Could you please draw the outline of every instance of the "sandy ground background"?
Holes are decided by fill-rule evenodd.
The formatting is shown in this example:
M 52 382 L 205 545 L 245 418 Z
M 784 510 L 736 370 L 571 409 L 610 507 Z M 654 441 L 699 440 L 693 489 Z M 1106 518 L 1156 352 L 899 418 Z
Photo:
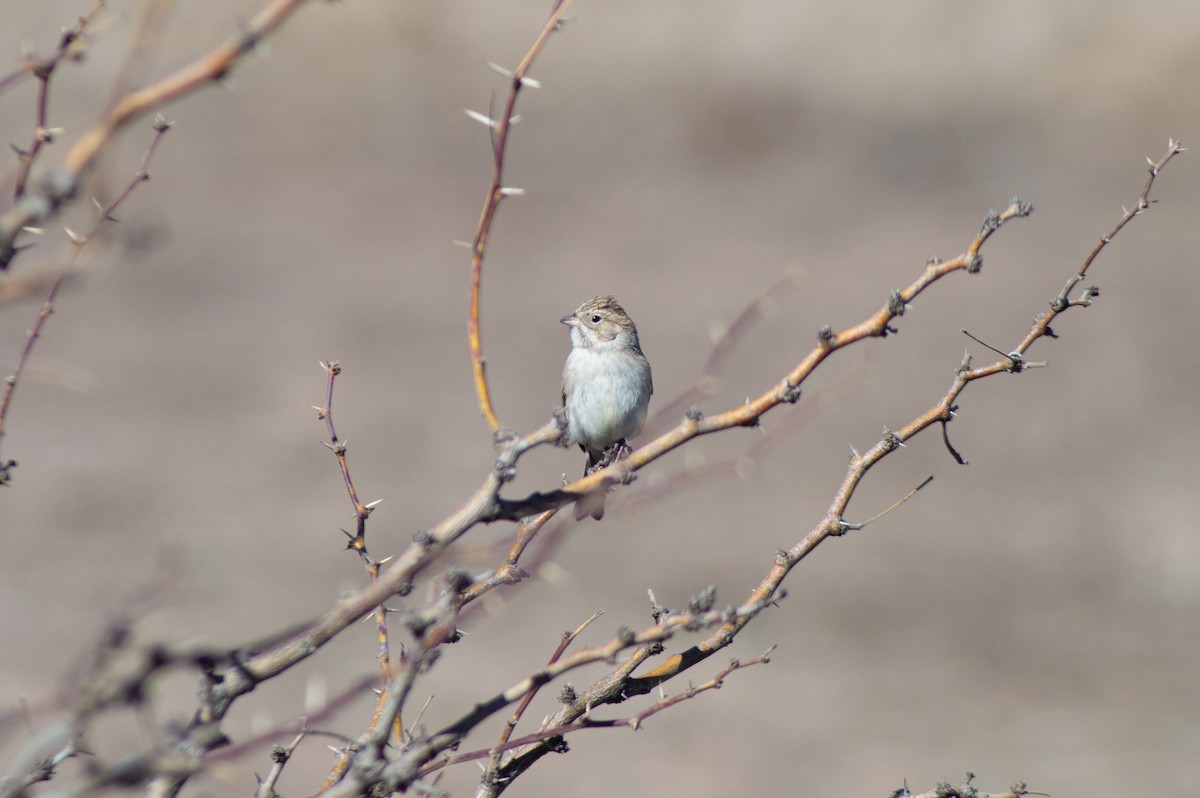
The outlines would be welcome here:
M 720 602 L 739 601 L 785 548 L 818 521 L 843 475 L 849 444 L 865 448 L 939 399 L 968 345 L 961 327 L 1007 350 L 1143 185 L 1146 155 L 1161 156 L 1171 135 L 1199 144 L 1200 7 L 1187 2 L 580 2 L 533 72 L 545 87 L 523 97 L 509 180 L 529 193 L 501 208 L 485 277 L 484 335 L 498 412 L 516 430 L 540 425 L 556 401 L 568 337 L 556 320 L 592 294 L 616 293 L 639 325 L 661 403 L 690 385 L 710 351 L 710 332 L 793 267 L 800 275 L 748 337 L 705 411 L 717 411 L 767 388 L 808 349 L 819 326 L 857 324 L 934 257 L 960 253 L 988 211 L 1019 195 L 1038 209 L 989 243 L 980 276 L 955 275 L 921 297 L 892 336 L 836 357 L 807 384 L 797 427 L 741 478 L 706 483 L 567 533 L 549 571 L 489 603 L 420 689 L 431 728 L 544 663 L 561 633 L 603 608 L 586 642 L 649 623 L 646 588 L 670 606 L 713 583 Z M 484 110 L 504 83 L 481 62 L 516 63 L 544 20 L 547 2 L 313 3 L 228 81 L 176 105 L 150 180 L 124 208 L 118 237 L 61 299 L 14 403 L 3 453 L 21 463 L 0 499 L 0 709 L 45 696 L 140 584 L 166 579 L 137 629 L 142 638 L 236 643 L 317 613 L 365 579 L 359 561 L 341 550 L 349 503 L 310 406 L 322 400 L 321 358 L 343 362 L 335 409 L 362 495 L 388 498 L 369 526 L 373 554 L 394 554 L 473 491 L 491 464 L 489 440 L 470 382 L 465 330 L 468 257 L 449 242 L 471 236 L 491 170 L 485 131 L 461 110 Z M 934 429 L 869 475 L 850 511 L 867 518 L 934 473 L 932 486 L 880 523 L 823 546 L 791 576 L 787 600 L 756 622 L 728 653 L 749 658 L 778 642 L 773 664 L 733 675 L 723 689 L 653 718 L 641 732 L 595 731 L 571 737 L 571 754 L 542 761 L 509 794 L 565 797 L 639 793 L 879 796 L 977 772 L 981 788 L 1000 791 L 1019 778 L 1056 796 L 1182 794 L 1200 756 L 1200 618 L 1196 307 L 1200 289 L 1193 235 L 1200 197 L 1195 154 L 1185 154 L 1160 178 L 1154 210 L 1127 229 L 1096 265 L 1097 306 L 1069 314 L 1032 353 L 1051 367 L 972 386 L 950 431 L 970 466 L 955 466 Z M 238 706 L 227 724 L 235 738 L 304 713 L 306 701 L 371 671 L 374 646 L 365 625 Z M 114 17 L 82 66 L 66 67 L 54 87 L 51 116 L 68 142 L 92 121 L 126 48 L 137 3 L 111 2 Z M 258 2 L 180 3 L 149 76 L 161 75 L 225 38 Z M 89 2 L 6 0 L 0 64 L 14 66 L 23 37 L 43 53 Z M 690 446 L 649 468 L 639 487 L 691 464 L 738 455 L 761 434 L 740 430 Z M 551 486 L 581 468 L 578 453 L 547 449 L 529 457 L 517 489 Z M 190 786 L 190 795 L 249 795 L 265 754 Z M 148 121 L 124 135 L 103 165 L 110 187 L 131 175 L 150 136 Z M 308 795 L 331 759 L 314 740 L 288 769 L 280 791 Z M 33 84 L 0 97 L 3 140 L 28 141 Z M 9 370 L 38 303 L 0 308 L 0 355 Z M 164 681 L 153 717 L 185 716 L 195 687 L 191 678 Z M 139 719 L 111 721 L 90 745 L 108 752 L 146 739 Z M 480 530 L 455 558 L 480 569 L 509 526 Z M 367 696 L 324 725 L 357 735 L 369 716 Z M 455 795 L 469 794 L 479 771 L 466 764 L 441 781 Z M 58 228 L 18 268 L 50 264 Z M 0 741 L 5 762 L 26 742 L 19 730 Z M 467 743 L 482 748 L 498 734 L 499 720 Z M 702 682 L 727 659 L 725 653 L 690 676 Z

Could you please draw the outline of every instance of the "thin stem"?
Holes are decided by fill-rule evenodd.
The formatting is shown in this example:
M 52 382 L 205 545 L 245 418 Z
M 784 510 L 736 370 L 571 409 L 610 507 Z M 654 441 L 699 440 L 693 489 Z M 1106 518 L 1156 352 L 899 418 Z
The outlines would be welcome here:
M 493 174 L 471 248 L 472 254 L 468 324 L 468 335 L 473 377 L 481 412 L 493 433 L 497 432 L 501 425 L 494 408 L 486 375 L 480 327 L 480 297 L 483 262 L 488 238 L 495 214 L 503 198 L 513 191 L 503 186 L 505 158 L 517 98 L 523 86 L 527 84 L 526 74 L 552 34 L 561 26 L 563 16 L 572 0 L 557 0 L 549 18 L 515 71 L 511 74 L 510 87 L 501 118 L 488 120 L 492 135 L 493 159 Z

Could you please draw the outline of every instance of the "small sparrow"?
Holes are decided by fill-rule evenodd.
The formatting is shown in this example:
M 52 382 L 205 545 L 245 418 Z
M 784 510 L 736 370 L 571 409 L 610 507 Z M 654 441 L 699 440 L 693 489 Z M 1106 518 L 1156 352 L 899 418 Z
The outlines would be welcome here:
M 625 447 L 625 440 L 635 436 L 643 429 L 653 388 L 650 366 L 640 347 L 636 325 L 611 295 L 591 298 L 559 321 L 569 326 L 572 347 L 563 371 L 562 400 L 566 413 L 568 438 L 587 453 L 585 476 L 597 467 L 609 464 Z M 604 493 L 602 489 L 597 495 L 579 498 L 575 508 L 576 521 L 588 514 L 598 520 L 603 517 Z

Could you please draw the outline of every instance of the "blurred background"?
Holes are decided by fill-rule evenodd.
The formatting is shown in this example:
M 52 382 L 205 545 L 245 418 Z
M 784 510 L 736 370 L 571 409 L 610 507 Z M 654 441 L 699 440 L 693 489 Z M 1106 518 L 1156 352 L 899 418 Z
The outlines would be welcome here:
M 528 192 L 500 208 L 484 271 L 483 338 L 497 412 L 509 428 L 530 431 L 556 406 L 568 338 L 558 319 L 593 294 L 615 293 L 638 324 L 661 407 L 697 379 L 717 332 L 791 270 L 701 408 L 715 413 L 771 386 L 812 346 L 818 327 L 857 324 L 918 275 L 927 259 L 961 253 L 988 212 L 1018 195 L 1037 209 L 991 239 L 980 275 L 955 274 L 922 295 L 888 336 L 835 356 L 806 383 L 801 403 L 764 419 L 770 447 L 734 476 L 693 485 L 560 533 L 550 567 L 490 600 L 419 688 L 431 730 L 542 665 L 564 632 L 603 608 L 582 645 L 651 623 L 646 589 L 672 607 L 712 583 L 722 604 L 741 601 L 784 549 L 821 520 L 854 446 L 862 451 L 939 400 L 966 351 L 989 357 L 961 328 L 1008 352 L 1138 191 L 1171 136 L 1199 142 L 1200 7 L 1188 2 L 660 2 L 579 2 L 532 72 L 545 88 L 522 95 L 507 179 Z M 0 499 L 0 699 L 5 712 L 48 696 L 115 615 L 139 607 L 138 638 L 237 644 L 315 615 L 366 580 L 361 563 L 342 549 L 351 507 L 313 409 L 324 395 L 323 358 L 343 363 L 333 409 L 361 497 L 387 499 L 369 523 L 371 553 L 388 557 L 458 505 L 491 468 L 492 450 L 471 383 L 466 337 L 468 254 L 450 241 L 471 238 L 492 169 L 486 130 L 462 113 L 501 104 L 506 83 L 482 62 L 515 66 L 546 19 L 548 2 L 440 1 L 311 4 L 223 82 L 165 109 L 175 125 L 89 272 L 64 291 L 14 399 L 2 454 L 21 463 Z M 723 688 L 652 718 L 641 731 L 591 731 L 570 737 L 571 754 L 542 760 L 508 794 L 571 797 L 667 790 L 697 796 L 764 794 L 883 796 L 906 782 L 916 791 L 975 771 L 980 788 L 999 792 L 1019 778 L 1052 795 L 1173 794 L 1192 780 L 1200 747 L 1200 560 L 1195 302 L 1200 290 L 1191 231 L 1200 203 L 1195 155 L 1186 153 L 1161 174 L 1152 211 L 1132 223 L 1101 256 L 1087 282 L 1103 289 L 1094 308 L 1069 312 L 1029 354 L 1050 366 L 971 385 L 949 434 L 970 465 L 955 465 L 934 428 L 872 471 L 851 504 L 850 521 L 873 516 L 932 473 L 936 480 L 910 502 L 864 530 L 825 543 L 789 577 L 789 597 L 687 678 L 699 684 L 731 657 L 751 658 L 778 643 L 772 664 L 733 674 Z M 373 669 L 373 629 L 366 623 L 237 705 L 226 726 L 235 739 L 294 718 Z M 140 3 L 114 1 L 84 63 L 64 65 L 52 84 L 50 123 L 66 130 L 40 161 L 50 167 L 97 117 L 129 45 Z M 260 2 L 179 3 L 141 85 L 223 42 Z M 90 1 L 6 0 L 0 73 L 17 67 L 23 40 L 44 55 Z M 625 495 L 656 488 L 670 473 L 743 455 L 764 433 L 738 429 L 685 447 L 646 470 Z M 105 199 L 127 182 L 152 138 L 149 119 L 124 132 L 97 172 Z M 546 448 L 527 457 L 513 496 L 582 470 L 578 451 Z M 191 784 L 190 795 L 250 794 L 267 751 Z M 27 146 L 36 92 L 30 81 L 0 97 L 2 139 Z M 332 760 L 320 740 L 304 743 L 278 789 L 309 795 Z M 9 373 L 39 305 L 36 299 L 0 308 L 0 361 Z M 470 534 L 451 559 L 482 571 L 511 537 L 511 524 Z M 105 754 L 148 742 L 146 718 L 114 718 L 88 746 Z M 186 718 L 196 689 L 192 676 L 164 680 L 150 719 Z M 66 237 L 55 224 L 14 270 L 52 267 Z M 322 725 L 356 736 L 369 720 L 369 694 Z M 470 794 L 480 771 L 468 763 L 439 782 L 455 795 Z M 463 749 L 489 746 L 501 730 L 498 716 Z M 29 738 L 16 730 L 0 742 L 5 763 Z M 533 724 L 552 707 L 556 686 L 529 711 Z M 582 689 L 605 671 L 599 667 L 568 679 Z M 645 705 L 629 703 L 598 714 L 629 717 Z

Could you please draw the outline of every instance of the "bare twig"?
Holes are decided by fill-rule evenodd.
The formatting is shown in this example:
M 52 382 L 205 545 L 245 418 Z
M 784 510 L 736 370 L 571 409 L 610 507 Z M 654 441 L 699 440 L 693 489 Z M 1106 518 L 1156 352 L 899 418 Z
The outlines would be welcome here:
M 348 770 L 344 779 L 325 793 L 326 798 L 347 798 L 371 793 L 378 786 L 393 790 L 403 790 L 405 786 L 422 775 L 421 767 L 460 743 L 466 733 L 503 708 L 519 701 L 527 695 L 565 673 L 594 662 L 610 660 L 626 649 L 644 647 L 670 638 L 679 632 L 711 627 L 740 616 L 757 614 L 773 602 L 722 609 L 696 613 L 680 613 L 638 632 L 622 628 L 617 636 L 604 645 L 581 649 L 574 654 L 562 658 L 488 699 L 479 702 L 467 713 L 435 734 L 412 741 L 399 757 L 378 768 L 357 767 Z
M 499 739 L 492 749 L 492 755 L 484 776 L 484 780 L 497 778 L 501 765 L 503 752 L 509 750 L 511 736 L 525 712 L 537 693 L 537 689 L 533 689 L 524 697 L 504 727 Z M 564 633 L 558 646 L 547 662 L 547 666 L 552 666 L 561 658 L 570 644 L 592 623 L 602 615 L 604 611 L 597 611 L 573 631 Z
M 339 439 L 334 422 L 332 409 L 334 384 L 341 371 L 341 366 L 336 360 L 320 363 L 327 376 L 324 406 L 316 407 L 318 419 L 325 421 L 330 443 L 323 444 L 334 454 L 354 511 L 356 530 L 354 535 L 346 533 L 349 539 L 346 548 L 358 552 L 366 568 L 371 583 L 378 581 L 382 563 L 371 557 L 367 548 L 365 535 L 367 518 L 382 499 L 364 505 L 360 500 L 349 471 L 347 459 L 348 443 Z M 374 713 L 367 729 L 367 735 L 374 735 L 380 726 L 391 727 L 398 742 L 403 735 L 397 712 L 389 717 L 388 709 L 392 702 L 395 679 L 389 677 L 392 671 L 387 614 L 387 609 L 381 604 L 374 609 L 377 645 L 377 663 L 385 679 L 385 687 L 379 694 Z M 340 777 L 350 758 L 349 751 L 343 750 L 332 769 L 328 784 Z
M 274 789 L 279 777 L 282 773 L 283 769 L 308 732 L 303 729 L 289 744 L 276 746 L 272 749 L 271 756 L 273 764 L 267 776 L 259 781 L 259 787 L 255 794 L 256 798 L 277 798 L 277 794 Z
M 121 193 L 106 206 L 101 208 L 90 229 L 81 235 L 68 230 L 71 263 L 107 222 L 114 220 L 112 215 L 128 198 L 138 186 L 149 179 L 148 167 L 162 138 L 172 126 L 160 114 L 154 121 L 153 126 L 155 133 L 131 181 Z M 26 337 L 13 371 L 6 379 L 0 401 L 0 443 L 4 438 L 7 415 L 16 386 L 32 352 L 34 344 L 53 309 L 55 300 L 69 272 L 63 272 L 55 278 L 48 291 L 35 321 Z M 6 484 L 11 478 L 11 470 L 17 465 L 14 460 L 0 461 L 0 485 Z
M 1069 293 L 1074 286 L 1084 281 L 1092 265 L 1101 252 L 1126 225 L 1149 208 L 1153 201 L 1149 199 L 1149 194 L 1162 168 L 1174 158 L 1186 150 L 1177 139 L 1169 138 L 1167 152 L 1157 161 L 1146 158 L 1149 165 L 1147 178 L 1135 203 L 1131 208 L 1123 208 L 1123 215 L 1113 227 L 1099 240 L 1060 293 L 1050 303 L 1051 310 L 1039 319 L 1014 350 L 1017 355 L 1023 355 L 1035 341 L 1042 337 L 1057 337 L 1050 325 L 1059 314 L 1072 307 L 1087 307 L 1100 291 L 1094 287 L 1086 288 L 1081 299 L 1069 300 Z
M 18 248 L 14 242 L 22 230 L 31 225 L 41 224 L 57 214 L 62 205 L 75 195 L 82 175 L 94 162 L 99 153 L 118 131 L 146 114 L 211 82 L 222 79 L 242 57 L 250 53 L 304 4 L 307 0 L 273 0 L 240 29 L 239 33 L 212 51 L 155 83 L 127 94 L 116 103 L 101 122 L 83 134 L 69 150 L 62 167 L 49 175 L 42 185 L 24 192 L 20 200 L 0 218 L 0 271 L 6 270 Z
M 422 769 L 422 773 L 429 773 L 448 766 L 481 759 L 490 756 L 495 757 L 505 752 L 535 743 L 542 742 L 584 729 L 625 728 L 639 730 L 646 719 L 664 710 L 691 699 L 704 692 L 721 688 L 725 678 L 737 670 L 768 663 L 775 646 L 771 646 L 766 653 L 758 657 L 746 660 L 732 660 L 713 677 L 702 684 L 690 687 L 682 693 L 661 700 L 629 718 L 600 719 L 585 715 L 580 719 L 567 724 L 552 726 L 518 738 L 504 741 L 503 745 L 457 754 L 447 759 L 437 761 Z M 504 777 L 497 773 L 492 776 L 493 780 Z M 486 774 L 484 780 L 489 780 Z
M 52 73 L 63 59 L 76 60 L 82 56 L 82 49 L 85 45 L 83 38 L 86 30 L 106 7 L 106 0 L 98 0 L 88 12 L 77 20 L 75 25 L 62 31 L 54 53 L 46 59 L 38 59 L 31 55 L 24 58 L 18 69 L 0 79 L 0 93 L 16 85 L 26 78 L 39 72 Z
M 924 480 L 905 495 L 883 510 L 865 521 L 856 523 L 844 522 L 844 525 L 847 531 L 853 531 L 860 530 L 883 517 L 909 500 L 934 480 L 934 476 L 931 475 Z
M 44 145 L 53 141 L 58 132 L 48 127 L 48 110 L 50 81 L 63 59 L 81 60 L 87 43 L 84 32 L 107 6 L 102 0 L 95 4 L 89 12 L 78 19 L 75 25 L 63 31 L 54 53 L 42 60 L 33 56 L 27 57 L 19 69 L 0 81 L 0 92 L 14 85 L 23 78 L 31 75 L 39 81 L 35 115 L 35 128 L 29 149 L 16 149 L 18 157 L 18 168 L 13 196 L 19 199 L 25 192 L 30 171 Z
M 480 289 L 483 263 L 488 238 L 495 214 L 503 198 L 521 191 L 503 185 L 503 175 L 509 135 L 518 94 L 525 85 L 536 85 L 526 77 L 530 68 L 552 34 L 560 28 L 564 14 L 573 0 L 556 0 L 548 21 L 515 70 L 510 73 L 502 68 L 492 67 L 510 79 L 510 87 L 502 114 L 498 120 L 484 116 L 492 137 L 493 174 L 471 248 L 472 258 L 468 326 L 468 333 L 473 376 L 481 412 L 493 433 L 498 433 L 501 425 L 494 409 L 486 376 L 480 329 Z
M 361 503 L 349 472 L 346 456 L 349 444 L 339 439 L 333 420 L 332 405 L 334 384 L 341 371 L 340 363 L 335 360 L 319 364 L 326 373 L 327 379 L 324 405 L 320 407 L 314 406 L 318 414 L 318 420 L 324 420 L 329 436 L 329 443 L 323 444 L 334 454 L 354 511 L 356 530 L 353 535 L 347 534 L 350 539 L 346 547 L 359 553 L 367 564 L 372 562 L 367 551 L 365 537 L 367 519 L 373 510 L 381 502 Z

